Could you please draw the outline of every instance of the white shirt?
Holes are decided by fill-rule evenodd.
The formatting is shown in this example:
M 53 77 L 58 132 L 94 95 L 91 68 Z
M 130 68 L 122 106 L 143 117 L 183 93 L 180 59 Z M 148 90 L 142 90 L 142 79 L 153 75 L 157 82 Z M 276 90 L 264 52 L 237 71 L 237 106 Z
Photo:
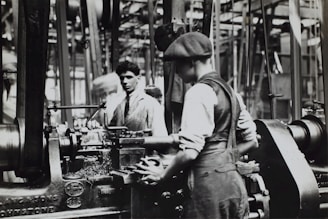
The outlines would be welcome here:
M 129 130 L 136 131 L 142 131 L 148 129 L 152 130 L 153 136 L 166 136 L 168 135 L 165 123 L 163 111 L 158 101 L 154 98 L 144 93 L 144 90 L 137 89 L 129 95 L 129 109 L 126 119 L 124 115 L 126 101 L 125 97 L 120 104 L 116 108 L 111 122 L 110 123 L 111 125 L 122 126 L 127 126 Z
M 181 131 L 179 132 L 180 142 L 180 146 L 182 149 L 187 148 L 195 149 L 199 152 L 202 150 L 205 144 L 205 138 L 211 136 L 215 127 L 214 112 L 215 105 L 219 104 L 218 103 L 217 97 L 215 92 L 209 85 L 201 83 L 197 83 L 192 87 L 188 90 L 185 96 L 185 100 L 183 109 L 181 125 Z M 246 107 L 242 101 L 241 96 L 237 97 L 241 107 L 241 112 L 238 121 L 236 130 L 242 131 L 243 140 L 249 140 L 256 139 L 256 128 L 255 124 L 246 109 Z

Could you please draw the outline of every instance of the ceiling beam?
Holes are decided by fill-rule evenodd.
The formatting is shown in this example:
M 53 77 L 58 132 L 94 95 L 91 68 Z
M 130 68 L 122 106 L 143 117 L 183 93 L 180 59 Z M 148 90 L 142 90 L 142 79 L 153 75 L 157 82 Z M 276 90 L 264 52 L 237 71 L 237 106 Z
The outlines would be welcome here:
M 312 19 L 317 15 L 319 14 L 319 10 L 314 8 L 312 8 L 300 7 L 300 18 L 303 19 Z M 284 17 L 287 19 L 289 19 L 289 6 L 287 5 L 278 5 L 275 10 L 275 14 L 273 15 L 280 17 Z
M 251 11 L 253 12 L 261 9 L 261 0 L 253 0 L 251 3 Z M 265 8 L 272 5 L 277 4 L 281 2 L 286 2 L 286 0 L 263 0 L 263 2 L 264 8 Z M 241 6 L 242 8 L 242 5 Z

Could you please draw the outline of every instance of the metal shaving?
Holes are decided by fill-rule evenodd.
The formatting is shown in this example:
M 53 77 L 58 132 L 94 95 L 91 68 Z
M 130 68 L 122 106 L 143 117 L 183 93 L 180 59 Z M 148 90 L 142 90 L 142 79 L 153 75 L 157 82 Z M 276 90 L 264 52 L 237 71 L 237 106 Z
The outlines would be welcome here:
M 76 172 L 71 172 L 66 175 L 72 174 L 86 179 L 87 179 L 95 177 L 108 176 L 110 171 L 112 168 L 112 163 L 110 157 L 110 153 L 106 153 L 104 154 L 103 155 L 103 162 L 100 162 L 98 156 L 89 156 L 85 157 L 84 161 L 83 168 L 82 168 Z

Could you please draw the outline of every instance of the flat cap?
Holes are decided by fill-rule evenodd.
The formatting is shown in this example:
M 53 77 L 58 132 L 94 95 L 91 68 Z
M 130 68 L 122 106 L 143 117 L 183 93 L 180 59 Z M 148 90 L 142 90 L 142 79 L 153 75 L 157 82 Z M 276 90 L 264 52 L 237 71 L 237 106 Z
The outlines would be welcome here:
M 164 54 L 164 59 L 167 60 L 184 59 L 188 59 L 204 57 L 208 57 L 212 55 L 212 45 L 210 39 L 205 35 L 199 32 L 189 32 L 182 35 L 172 42 L 170 46 L 167 49 Z

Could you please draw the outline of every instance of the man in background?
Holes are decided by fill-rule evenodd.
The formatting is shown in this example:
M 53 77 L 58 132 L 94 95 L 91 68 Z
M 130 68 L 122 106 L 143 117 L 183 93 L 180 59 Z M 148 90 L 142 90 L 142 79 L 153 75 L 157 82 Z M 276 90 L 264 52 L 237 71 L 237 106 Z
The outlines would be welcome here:
M 120 79 L 122 87 L 126 94 L 125 98 L 124 98 L 116 108 L 114 112 L 112 120 L 110 121 L 110 125 L 117 126 L 126 126 L 129 130 L 136 131 L 151 130 L 153 136 L 166 136 L 168 135 L 165 123 L 164 116 L 162 112 L 160 104 L 152 97 L 148 95 L 138 86 L 140 77 L 140 71 L 139 67 L 135 64 L 129 61 L 119 62 L 116 72 Z

